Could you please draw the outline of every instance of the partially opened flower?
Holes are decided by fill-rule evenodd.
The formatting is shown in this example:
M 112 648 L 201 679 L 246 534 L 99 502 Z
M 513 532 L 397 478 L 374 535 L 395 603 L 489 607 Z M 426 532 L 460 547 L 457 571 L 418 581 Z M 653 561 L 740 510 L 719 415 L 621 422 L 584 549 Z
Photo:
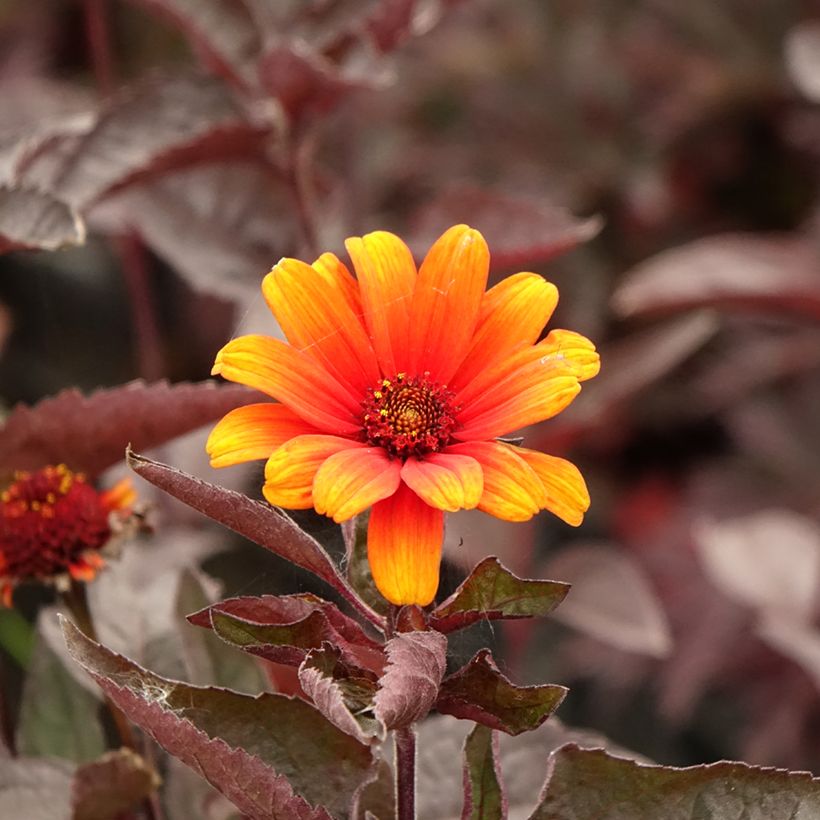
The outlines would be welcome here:
M 81 474 L 72 472 L 63 464 L 31 472 L 17 472 L 13 482 L 0 494 L 0 603 L 10 607 L 13 588 L 23 581 L 38 581 L 65 586 L 71 578 L 84 581 L 92 580 L 104 562 L 102 553 L 130 516 L 135 494 L 129 479 L 124 479 L 106 492 L 98 492 Z
M 279 402 L 247 405 L 230 412 L 213 430 L 206 446 L 215 467 L 266 457 L 264 495 L 271 504 L 292 509 L 313 508 L 340 523 L 372 507 L 368 533 L 368 559 L 379 592 L 394 604 L 430 604 L 437 590 L 445 511 L 477 508 L 504 520 L 525 521 L 544 508 L 578 526 L 590 501 L 579 471 L 566 460 L 497 441 L 510 432 L 553 416 L 565 408 L 580 390 L 580 382 L 597 374 L 600 362 L 591 341 L 573 332 L 557 330 L 537 341 L 558 300 L 557 289 L 535 273 L 519 273 L 486 290 L 490 254 L 481 233 L 460 224 L 447 231 L 432 247 L 418 272 L 407 245 L 384 231 L 346 240 L 357 278 L 333 254 L 324 254 L 312 265 L 284 258 L 264 280 L 262 293 L 290 343 L 263 336 L 243 336 L 228 343 L 217 355 L 213 373 L 263 391 Z

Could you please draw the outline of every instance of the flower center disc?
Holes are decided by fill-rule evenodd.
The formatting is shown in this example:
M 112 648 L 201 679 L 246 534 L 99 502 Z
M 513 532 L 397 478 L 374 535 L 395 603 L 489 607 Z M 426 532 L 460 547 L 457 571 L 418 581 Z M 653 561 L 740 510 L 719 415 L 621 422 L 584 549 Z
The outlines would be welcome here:
M 450 442 L 455 424 L 455 414 L 458 410 L 453 404 L 453 395 L 446 387 L 430 381 L 428 372 L 420 376 L 408 377 L 402 372 L 390 379 L 383 379 L 377 387 L 373 388 L 363 404 L 363 435 L 369 444 L 382 447 L 394 456 L 406 458 L 412 455 L 419 456 L 440 450 Z

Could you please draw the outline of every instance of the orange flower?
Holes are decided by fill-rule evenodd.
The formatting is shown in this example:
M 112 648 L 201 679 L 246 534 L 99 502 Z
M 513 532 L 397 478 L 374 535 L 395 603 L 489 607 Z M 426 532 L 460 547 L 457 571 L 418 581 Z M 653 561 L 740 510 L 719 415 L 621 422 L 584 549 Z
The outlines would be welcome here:
M 99 552 L 110 543 L 115 532 L 130 514 L 135 494 L 128 479 L 121 481 L 108 491 L 100 493 L 87 483 L 82 474 L 76 474 L 62 464 L 47 467 L 35 472 L 17 472 L 13 483 L 0 495 L 0 603 L 10 607 L 13 588 L 22 581 L 37 580 L 63 585 L 71 578 L 85 581 L 92 580 L 105 561 Z
M 537 341 L 558 300 L 557 288 L 532 272 L 515 274 L 485 292 L 489 266 L 489 248 L 480 233 L 461 224 L 448 230 L 432 247 L 418 272 L 407 245 L 391 233 L 379 232 L 346 240 L 357 278 L 332 254 L 324 254 L 312 265 L 285 258 L 264 278 L 262 293 L 290 343 L 263 336 L 243 336 L 228 343 L 217 355 L 213 373 L 257 389 L 279 401 L 239 407 L 219 422 L 206 444 L 215 468 L 255 459 L 267 459 L 263 492 L 270 504 L 294 509 L 313 508 L 341 523 L 372 506 L 368 535 L 368 556 L 376 586 L 392 603 L 429 605 L 437 590 L 445 511 L 476 508 L 509 521 L 524 521 L 546 508 L 568 523 L 579 525 L 590 501 L 579 470 L 565 460 L 500 442 L 497 437 L 556 415 L 579 393 L 580 382 L 597 374 L 600 362 L 592 342 L 574 332 L 558 330 Z

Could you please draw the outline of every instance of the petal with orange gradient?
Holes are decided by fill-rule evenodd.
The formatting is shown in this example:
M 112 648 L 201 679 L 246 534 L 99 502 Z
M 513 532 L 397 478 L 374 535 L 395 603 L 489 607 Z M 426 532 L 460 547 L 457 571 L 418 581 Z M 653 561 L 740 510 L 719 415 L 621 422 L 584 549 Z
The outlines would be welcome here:
M 280 401 L 300 417 L 323 432 L 334 434 L 356 434 L 361 426 L 359 419 L 361 397 L 353 395 L 311 358 L 280 340 L 258 335 L 248 335 L 234 339 L 222 348 L 217 355 L 212 374 L 255 388 Z
M 521 456 L 519 449 L 503 443 L 479 441 L 449 446 L 446 452 L 468 455 L 479 462 L 484 478 L 483 494 L 477 508 L 495 517 L 510 521 L 526 521 L 533 517 L 548 501 L 547 493 L 537 473 Z
M 585 381 L 592 378 L 600 372 L 600 357 L 593 343 L 582 335 L 572 331 L 556 329 L 551 331 L 544 340 L 538 343 L 535 347 L 544 362 L 557 361 L 568 367 L 571 373 L 577 377 L 579 381 Z
M 298 260 L 285 258 L 281 260 L 263 280 L 262 289 L 265 298 L 291 345 L 315 359 L 338 381 L 361 395 L 379 379 L 380 373 L 376 357 L 362 322 L 352 311 L 342 292 L 333 288 L 315 268 Z
M 318 469 L 330 457 L 340 452 L 365 447 L 361 443 L 335 436 L 315 435 L 300 435 L 285 442 L 270 455 L 265 467 L 265 483 L 263 487 L 263 495 L 272 505 L 292 509 L 308 509 L 314 505 L 313 492 L 313 483 Z
M 401 478 L 421 499 L 432 506 L 445 511 L 454 512 L 460 509 L 474 509 L 482 498 L 483 478 L 481 466 L 475 459 L 467 455 L 445 454 L 430 454 L 421 459 L 414 457 L 408 458 L 401 469 Z
M 212 467 L 219 468 L 253 460 L 266 459 L 283 443 L 299 435 L 319 433 L 317 429 L 308 424 L 283 404 L 270 402 L 241 406 L 231 411 L 217 423 L 207 439 L 206 448 Z
M 327 251 L 314 261 L 312 266 L 332 290 L 341 294 L 353 313 L 361 320 L 363 316 L 359 289 L 359 285 L 345 264 L 334 254 Z
M 409 343 L 410 351 L 410 371 L 418 373 L 429 371 L 435 380 L 442 384 L 447 384 L 468 352 L 478 320 L 489 269 L 489 251 L 485 240 L 479 232 L 463 224 L 449 228 L 432 246 L 420 268 L 410 311 Z
M 399 486 L 401 465 L 398 460 L 390 458 L 382 448 L 363 446 L 359 449 L 347 449 L 332 456 L 323 463 L 315 475 L 313 486 L 313 497 L 315 509 L 340 523 L 362 512 L 375 503 L 393 494 Z
M 396 605 L 415 604 L 424 607 L 433 601 L 438 587 L 443 534 L 443 512 L 430 506 L 406 485 L 402 484 L 392 496 L 375 504 L 371 513 L 368 529 L 368 560 L 376 587 L 387 600 Z
M 546 491 L 547 497 L 545 502 L 542 506 L 570 525 L 578 526 L 582 523 L 584 516 L 590 505 L 590 499 L 586 484 L 578 468 L 570 462 L 558 457 L 527 449 L 521 448 L 518 452 L 539 477 Z
M 127 510 L 133 506 L 137 500 L 137 494 L 130 477 L 125 477 L 119 481 L 109 489 L 100 493 L 100 500 L 102 504 L 106 509 L 111 511 L 118 510 Z
M 469 352 L 451 381 L 450 388 L 456 392 L 471 381 L 482 371 L 494 365 L 522 346 L 529 346 L 535 343 L 558 303 L 558 292 L 556 287 L 538 274 L 524 272 L 505 278 L 485 293 L 482 300 L 478 324 L 472 340 Z
M 417 278 L 416 266 L 410 250 L 402 240 L 389 232 L 377 231 L 361 237 L 348 238 L 345 243 L 357 275 L 364 318 L 376 354 L 384 375 L 391 376 L 407 368 L 407 340 L 410 305 Z

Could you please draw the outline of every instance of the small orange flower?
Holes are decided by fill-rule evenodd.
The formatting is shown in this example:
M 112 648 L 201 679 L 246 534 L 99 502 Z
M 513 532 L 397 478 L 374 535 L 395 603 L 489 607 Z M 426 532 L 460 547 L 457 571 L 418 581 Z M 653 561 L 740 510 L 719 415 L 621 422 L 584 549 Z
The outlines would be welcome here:
M 290 344 L 264 336 L 243 336 L 228 343 L 217 355 L 213 373 L 260 390 L 279 401 L 239 407 L 219 422 L 206 444 L 214 467 L 267 458 L 263 493 L 271 504 L 293 509 L 313 508 L 341 523 L 372 506 L 368 535 L 368 556 L 376 586 L 393 604 L 430 604 L 437 589 L 443 533 L 443 512 L 475 508 L 509 521 L 524 521 L 546 508 L 570 524 L 579 525 L 590 501 L 579 470 L 565 460 L 498 441 L 499 436 L 559 414 L 578 394 L 581 382 L 597 374 L 600 360 L 591 341 L 571 331 L 553 330 L 541 343 L 536 341 L 558 302 L 557 288 L 532 272 L 515 274 L 485 292 L 489 266 L 489 248 L 480 233 L 461 224 L 448 230 L 432 247 L 418 272 L 407 245 L 391 233 L 377 232 L 345 242 L 357 275 L 356 279 L 334 254 L 324 253 L 313 265 L 285 258 L 264 279 L 262 291 Z
M 135 494 L 129 480 L 125 479 L 106 492 L 100 493 L 87 483 L 83 474 L 74 473 L 63 464 L 47 467 L 35 472 L 18 472 L 13 483 L 0 495 L 0 603 L 10 607 L 13 588 L 22 581 L 37 580 L 63 585 L 69 578 L 86 581 L 92 580 L 104 562 L 100 552 L 111 540 L 119 524 L 129 517 Z

